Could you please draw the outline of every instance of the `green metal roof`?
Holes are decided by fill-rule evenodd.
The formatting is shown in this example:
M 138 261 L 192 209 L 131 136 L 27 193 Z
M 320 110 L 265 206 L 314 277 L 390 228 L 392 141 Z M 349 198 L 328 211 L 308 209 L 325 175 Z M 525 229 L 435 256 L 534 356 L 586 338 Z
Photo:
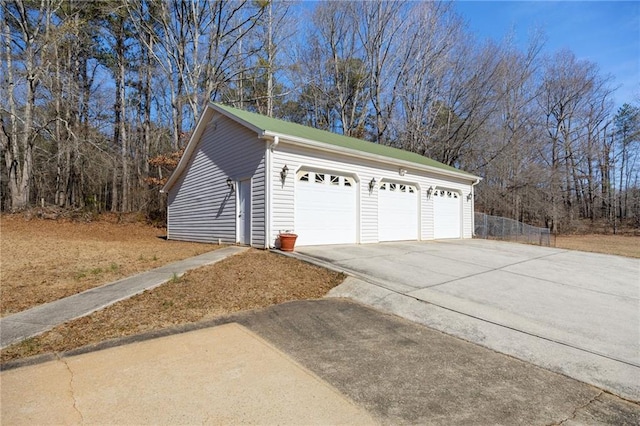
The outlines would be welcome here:
M 477 178 L 476 176 L 418 154 L 388 146 L 374 143 L 294 123 L 242 110 L 214 102 L 213 106 L 262 131 L 270 132 L 318 142 L 394 159 L 413 163 L 463 175 L 472 178 Z

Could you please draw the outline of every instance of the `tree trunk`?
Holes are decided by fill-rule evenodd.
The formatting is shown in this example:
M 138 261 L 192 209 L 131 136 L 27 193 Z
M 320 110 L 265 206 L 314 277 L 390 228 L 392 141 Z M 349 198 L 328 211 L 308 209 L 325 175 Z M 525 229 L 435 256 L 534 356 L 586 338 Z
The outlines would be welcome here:
M 3 147 L 9 180 L 8 184 L 12 211 L 22 210 L 29 207 L 31 183 L 33 175 L 33 116 L 35 104 L 36 89 L 39 83 L 38 71 L 35 66 L 35 53 L 33 44 L 40 27 L 33 29 L 31 25 L 23 20 L 28 19 L 23 2 L 18 2 L 16 7 L 20 9 L 21 33 L 22 41 L 25 47 L 23 51 L 26 82 L 25 104 L 22 109 L 22 125 L 19 130 L 17 123 L 18 112 L 14 91 L 14 81 L 11 44 L 11 34 L 8 22 L 9 18 L 6 11 L 3 19 L 5 60 L 7 61 L 8 98 L 10 119 L 10 130 Z M 26 33 L 31 29 L 36 33 Z M 42 14 L 43 10 L 38 11 Z

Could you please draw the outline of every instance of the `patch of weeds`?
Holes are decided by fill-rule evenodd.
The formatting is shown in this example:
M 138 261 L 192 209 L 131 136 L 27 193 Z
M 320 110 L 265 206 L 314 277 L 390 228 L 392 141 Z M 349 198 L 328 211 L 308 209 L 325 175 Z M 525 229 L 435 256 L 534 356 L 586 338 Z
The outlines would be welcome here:
M 110 265 L 110 269 L 112 272 L 116 272 L 119 268 L 119 265 L 113 262 Z
M 141 253 L 138 258 L 139 261 L 144 261 L 146 260 Z
M 182 277 L 180 276 L 178 276 L 178 274 L 174 272 L 172 277 L 170 281 L 172 283 L 180 283 L 182 281 Z
M 154 254 L 153 258 L 152 259 L 153 261 L 157 261 L 158 259 L 157 255 Z
M 36 351 L 40 346 L 36 338 L 32 337 L 25 340 L 19 343 L 20 352 L 27 354 L 30 354 Z
M 162 307 L 166 308 L 170 308 L 174 306 L 174 302 L 171 300 L 166 300 L 162 302 Z
M 81 270 L 75 274 L 74 277 L 76 280 L 80 280 L 87 277 L 87 273 L 85 270 Z
M 89 272 L 93 275 L 100 275 L 103 271 L 103 269 L 101 268 L 94 268 Z

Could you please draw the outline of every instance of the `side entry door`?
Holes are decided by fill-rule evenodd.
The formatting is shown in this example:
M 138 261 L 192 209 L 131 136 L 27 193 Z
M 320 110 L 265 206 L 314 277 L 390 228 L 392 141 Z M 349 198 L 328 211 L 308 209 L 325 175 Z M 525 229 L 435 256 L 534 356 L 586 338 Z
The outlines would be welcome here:
M 238 190 L 238 216 L 237 220 L 238 238 L 238 242 L 243 245 L 251 245 L 251 179 L 239 181 Z

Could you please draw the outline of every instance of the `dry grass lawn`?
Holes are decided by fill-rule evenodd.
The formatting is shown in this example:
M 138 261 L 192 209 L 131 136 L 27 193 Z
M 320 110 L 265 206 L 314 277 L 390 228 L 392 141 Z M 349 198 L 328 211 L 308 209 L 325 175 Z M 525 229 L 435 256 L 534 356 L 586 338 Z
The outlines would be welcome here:
M 318 298 L 343 280 L 343 275 L 266 251 L 250 250 L 213 265 L 188 272 L 183 277 L 87 316 L 64 324 L 42 335 L 12 346 L 0 352 L 0 362 L 4 362 L 43 353 L 65 351 L 112 338 L 131 335 L 176 325 L 200 321 L 242 310 L 257 308 L 292 300 Z M 1 277 L 0 298 L 2 315 L 13 313 L 175 261 L 216 249 L 217 245 L 170 241 L 164 240 L 167 231 L 139 223 L 115 223 L 105 220 L 86 223 L 37 219 L 26 220 L 20 215 L 1 215 L 0 220 Z
M 620 235 L 561 235 L 556 237 L 556 247 L 560 248 L 624 256 L 636 258 L 640 258 L 640 236 Z
M 190 271 L 180 278 L 169 282 L 159 287 L 115 304 L 89 316 L 68 322 L 42 335 L 11 346 L 0 352 L 0 361 L 4 363 L 16 359 L 44 353 L 65 351 L 112 338 L 132 335 L 176 325 L 200 321 L 242 310 L 258 308 L 293 300 L 323 297 L 329 290 L 343 281 L 343 275 L 274 253 L 252 249 L 244 253 L 233 256 L 215 264 Z
M 25 310 L 34 306 L 62 298 L 125 277 L 179 260 L 217 249 L 217 245 L 172 241 L 165 240 L 166 230 L 139 223 L 116 224 L 104 220 L 88 223 L 39 219 L 25 220 L 22 215 L 1 215 L 0 220 L 0 315 L 4 316 Z

